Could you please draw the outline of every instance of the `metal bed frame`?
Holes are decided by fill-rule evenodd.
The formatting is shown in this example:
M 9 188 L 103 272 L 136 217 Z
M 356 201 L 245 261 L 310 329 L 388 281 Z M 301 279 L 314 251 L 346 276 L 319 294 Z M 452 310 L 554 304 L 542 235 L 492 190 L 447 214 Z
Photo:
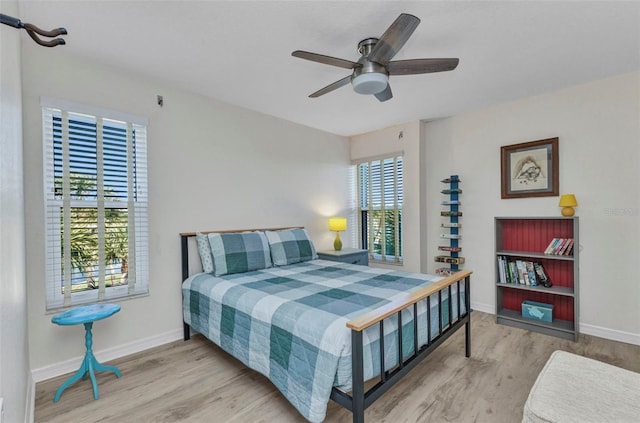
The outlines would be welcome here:
M 462 270 L 437 282 L 408 295 L 404 299 L 393 302 L 348 322 L 347 327 L 351 330 L 352 348 L 352 389 L 351 394 L 334 387 L 329 397 L 352 413 L 354 423 L 364 423 L 364 411 L 374 402 L 398 382 L 425 358 L 459 329 L 465 327 L 465 357 L 471 357 L 471 328 L 470 279 L 471 271 Z M 426 339 L 428 343 L 418 346 L 418 319 L 413 318 L 413 353 L 404 359 L 403 347 L 400 341 L 397 346 L 399 364 L 392 369 L 382 371 L 376 384 L 365 391 L 363 361 L 363 330 L 377 324 L 380 332 L 380 362 L 384 364 L 384 319 L 396 314 L 398 321 L 398 339 L 402 339 L 402 310 L 413 307 L 413 315 L 417 317 L 417 305 L 419 301 L 426 301 L 427 311 Z M 189 278 L 189 248 L 188 241 L 190 237 L 195 237 L 196 233 L 181 233 L 182 280 Z M 439 335 L 432 338 L 431 329 L 430 297 L 437 294 Z M 445 325 L 443 318 L 443 293 L 446 289 L 450 302 L 452 298 L 452 287 L 456 284 L 457 312 L 454 316 L 451 301 L 448 307 L 448 320 Z M 185 341 L 190 338 L 190 326 L 183 322 L 184 336 Z M 461 289 L 464 285 L 464 314 L 461 310 Z M 202 233 L 221 232 L 240 232 L 239 231 L 208 231 Z M 256 229 L 259 230 L 279 230 L 287 228 Z

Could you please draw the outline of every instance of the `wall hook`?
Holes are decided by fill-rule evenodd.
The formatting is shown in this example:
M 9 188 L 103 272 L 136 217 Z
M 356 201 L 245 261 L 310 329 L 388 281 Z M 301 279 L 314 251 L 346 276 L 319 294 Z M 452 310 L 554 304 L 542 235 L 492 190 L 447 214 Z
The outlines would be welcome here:
M 40 39 L 36 34 L 46 37 L 56 37 L 60 35 L 66 35 L 68 31 L 64 28 L 59 28 L 49 31 L 45 31 L 32 24 L 27 23 L 23 23 L 18 19 L 4 14 L 0 14 L 0 23 L 19 29 L 25 29 L 26 31 L 33 40 L 40 45 L 47 47 L 53 47 L 66 44 L 64 39 L 60 38 L 56 38 L 48 41 Z

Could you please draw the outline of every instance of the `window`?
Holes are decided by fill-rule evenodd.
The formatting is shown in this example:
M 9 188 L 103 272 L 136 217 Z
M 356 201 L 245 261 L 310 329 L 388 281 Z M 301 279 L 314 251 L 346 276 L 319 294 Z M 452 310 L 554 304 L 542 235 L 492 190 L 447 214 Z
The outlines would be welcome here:
M 146 120 L 43 98 L 43 134 L 44 146 L 46 261 L 46 307 L 50 309 L 148 293 L 148 274 Z
M 401 155 L 358 163 L 358 176 L 359 208 L 361 243 L 362 248 L 368 249 L 372 259 L 383 262 L 402 263 L 402 214 L 403 192 L 403 159 Z

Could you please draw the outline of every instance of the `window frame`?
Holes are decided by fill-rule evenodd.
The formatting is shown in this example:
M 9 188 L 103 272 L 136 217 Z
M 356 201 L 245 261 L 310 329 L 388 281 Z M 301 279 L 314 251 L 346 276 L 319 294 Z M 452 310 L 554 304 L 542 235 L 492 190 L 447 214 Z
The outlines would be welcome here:
M 41 97 L 43 139 L 43 159 L 45 238 L 45 275 L 46 307 L 48 311 L 86 303 L 124 299 L 148 294 L 149 267 L 148 260 L 148 225 L 147 118 L 102 108 L 69 102 L 64 100 Z M 63 288 L 71 287 L 71 275 L 63 279 L 63 266 L 70 269 L 70 258 L 64 259 L 61 235 L 65 223 L 61 222 L 61 217 L 69 219 L 74 209 L 80 208 L 96 209 L 97 220 L 99 264 L 104 257 L 105 233 L 107 228 L 103 212 L 113 208 L 126 209 L 128 257 L 127 285 L 106 286 L 106 263 L 98 266 L 98 289 L 89 289 L 81 291 L 63 293 Z M 69 121 L 63 121 L 69 116 L 85 116 L 96 121 L 96 151 L 102 151 L 96 158 L 96 193 L 93 199 L 73 199 L 69 191 L 61 198 L 56 189 L 56 177 L 54 152 L 61 147 L 55 147 L 54 116 L 60 116 L 63 138 L 68 137 Z M 106 185 L 103 179 L 105 172 L 103 163 L 102 128 L 112 128 L 126 126 L 126 151 L 127 193 L 125 201 L 114 201 L 107 198 L 102 190 Z M 65 148 L 63 143 L 62 154 L 70 154 Z M 119 172 L 125 171 L 120 167 Z M 67 211 L 60 209 L 66 207 Z
M 358 240 L 360 248 L 368 250 L 370 261 L 377 263 L 387 264 L 402 265 L 403 261 L 404 242 L 403 229 L 404 177 L 404 161 L 403 152 L 395 152 L 378 156 L 363 158 L 352 162 L 356 166 L 357 214 L 359 235 Z M 380 208 L 381 212 L 390 211 L 394 213 L 393 221 L 394 251 L 390 254 L 383 250 L 386 246 L 385 219 L 382 219 L 382 239 L 381 243 L 383 247 L 382 253 L 376 253 L 372 244 L 373 236 L 369 228 L 370 212 L 377 209 L 363 204 L 362 178 L 360 167 L 364 164 L 368 164 L 369 175 L 367 200 L 371 201 L 372 194 L 371 183 L 371 169 L 374 162 L 379 162 L 381 180 L 380 195 Z M 385 203 L 386 185 L 384 177 L 386 160 L 393 160 L 393 207 L 389 209 Z M 400 168 L 400 174 L 398 174 L 398 164 Z

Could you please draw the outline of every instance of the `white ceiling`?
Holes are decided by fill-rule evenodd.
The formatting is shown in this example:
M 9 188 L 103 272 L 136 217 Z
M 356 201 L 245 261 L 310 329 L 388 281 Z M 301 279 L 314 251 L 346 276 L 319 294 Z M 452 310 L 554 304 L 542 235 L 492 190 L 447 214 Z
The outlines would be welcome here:
M 143 74 L 216 99 L 340 135 L 355 135 L 410 121 L 434 119 L 640 69 L 640 2 L 472 1 L 192 1 L 112 1 L 42 1 L 20 0 L 20 19 L 46 29 L 62 26 L 67 28 L 66 46 L 55 47 L 62 54 L 80 55 L 119 68 Z M 390 77 L 394 98 L 381 104 L 374 97 L 356 94 L 349 85 L 316 99 L 307 98 L 309 94 L 349 74 L 348 70 L 294 58 L 290 52 L 299 49 L 357 61 L 357 42 L 368 37 L 379 37 L 401 12 L 415 14 L 422 22 L 394 60 L 435 57 L 460 57 L 460 64 L 455 71 L 432 74 Z M 22 42 L 32 42 L 24 33 Z

